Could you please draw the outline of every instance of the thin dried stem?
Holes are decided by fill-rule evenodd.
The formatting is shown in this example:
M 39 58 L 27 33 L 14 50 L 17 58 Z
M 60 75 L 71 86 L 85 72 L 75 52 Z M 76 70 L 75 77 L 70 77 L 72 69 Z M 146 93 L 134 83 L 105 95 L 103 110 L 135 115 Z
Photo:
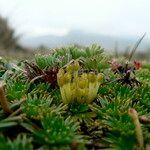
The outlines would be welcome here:
M 0 100 L 1 106 L 4 112 L 8 114 L 12 113 L 12 111 L 8 103 L 5 93 L 4 88 L 4 84 L 0 83 Z
M 135 130 L 136 136 L 138 142 L 139 150 L 144 150 L 144 142 L 141 126 L 139 120 L 137 111 L 135 109 L 131 108 L 128 110 L 129 117 L 130 116 L 131 117 L 135 126 Z
M 129 62 L 130 62 L 135 52 L 142 41 L 146 34 L 145 32 L 144 34 L 136 43 L 131 52 L 129 56 Z

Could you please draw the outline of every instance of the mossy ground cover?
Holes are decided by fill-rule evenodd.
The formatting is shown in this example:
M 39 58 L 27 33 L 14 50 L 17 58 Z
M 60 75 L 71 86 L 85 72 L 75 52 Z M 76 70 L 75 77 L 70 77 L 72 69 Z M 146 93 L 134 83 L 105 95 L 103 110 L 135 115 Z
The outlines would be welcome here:
M 150 64 L 146 62 L 141 63 L 137 61 L 120 58 L 115 59 L 111 56 L 104 53 L 102 48 L 93 44 L 92 46 L 82 49 L 75 47 L 69 47 L 52 50 L 48 54 L 44 55 L 37 54 L 32 60 L 13 61 L 8 61 L 3 58 L 0 59 L 0 99 L 1 103 L 0 108 L 0 150 L 28 150 L 37 149 L 42 150 L 57 149 L 63 150 L 109 149 L 126 150 L 143 149 L 150 150 Z

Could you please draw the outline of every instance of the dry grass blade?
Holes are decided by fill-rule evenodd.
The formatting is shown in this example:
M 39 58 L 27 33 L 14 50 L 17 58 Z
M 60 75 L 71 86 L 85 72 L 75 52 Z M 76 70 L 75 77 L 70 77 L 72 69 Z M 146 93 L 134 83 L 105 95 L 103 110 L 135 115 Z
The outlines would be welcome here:
M 115 46 L 114 50 L 115 54 L 115 58 L 118 58 L 119 57 L 118 52 L 118 42 L 115 42 Z
M 130 47 L 131 46 L 127 46 L 127 47 L 124 52 L 123 55 L 126 59 L 128 59 L 130 54 L 129 55 Z
M 132 57 L 140 44 L 144 37 L 145 37 L 146 33 L 144 33 L 144 35 L 137 41 L 132 50 L 129 56 L 129 61 L 131 61 Z

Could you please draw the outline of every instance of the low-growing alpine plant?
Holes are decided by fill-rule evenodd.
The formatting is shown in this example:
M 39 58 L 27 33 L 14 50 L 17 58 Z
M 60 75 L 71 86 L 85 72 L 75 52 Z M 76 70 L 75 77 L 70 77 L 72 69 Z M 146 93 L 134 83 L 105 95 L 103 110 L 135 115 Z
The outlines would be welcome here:
M 75 102 L 82 103 L 90 103 L 96 98 L 97 94 L 102 78 L 102 74 L 98 73 L 97 75 L 95 72 L 84 73 L 80 73 L 80 66 L 78 62 L 79 61 L 76 61 L 66 67 L 66 69 L 60 69 L 57 75 L 57 78 L 58 84 L 60 88 L 61 93 L 63 102 L 66 103 L 71 103 Z
M 130 59 L 113 58 L 104 52 L 100 46 L 92 45 L 93 46 L 82 48 L 71 46 L 52 50 L 47 54 L 37 54 L 33 60 L 24 60 L 20 62 L 15 60 L 9 61 L 0 57 L 0 150 L 10 149 L 27 150 L 25 149 L 48 150 L 91 150 L 104 149 L 127 150 L 150 150 L 150 66 L 148 62 L 140 62 L 136 60 L 130 60 L 135 50 L 131 51 Z

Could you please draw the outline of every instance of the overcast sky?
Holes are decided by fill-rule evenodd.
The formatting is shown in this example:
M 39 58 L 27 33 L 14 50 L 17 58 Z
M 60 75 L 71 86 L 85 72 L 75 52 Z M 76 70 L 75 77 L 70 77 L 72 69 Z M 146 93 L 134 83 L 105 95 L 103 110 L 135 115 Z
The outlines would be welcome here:
M 67 34 L 71 30 L 75 29 L 79 29 L 90 32 L 94 32 L 108 35 L 127 36 L 140 36 L 147 31 L 147 37 L 150 37 L 150 0 L 0 0 L 0 13 L 5 16 L 8 16 L 11 24 L 16 30 L 18 34 L 23 34 L 26 36 L 35 36 L 39 35 L 52 34 L 60 36 Z

